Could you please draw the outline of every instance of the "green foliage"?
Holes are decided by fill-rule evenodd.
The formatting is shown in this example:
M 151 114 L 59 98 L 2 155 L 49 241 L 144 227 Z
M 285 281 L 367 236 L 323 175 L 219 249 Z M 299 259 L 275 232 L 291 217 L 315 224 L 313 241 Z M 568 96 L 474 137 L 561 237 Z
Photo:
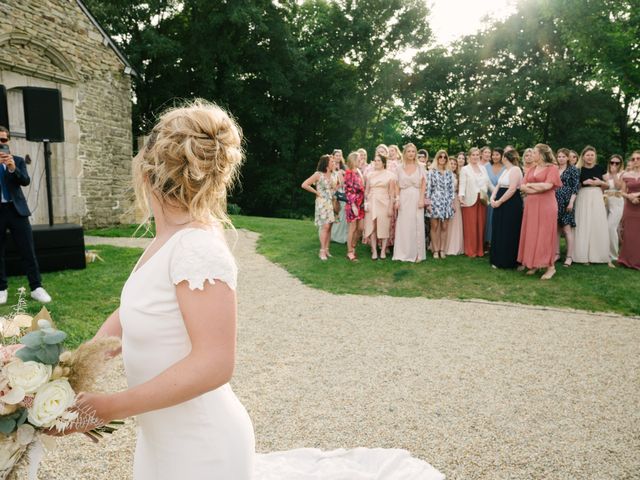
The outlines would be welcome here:
M 31 332 L 23 336 L 19 341 L 25 346 L 16 352 L 16 356 L 25 362 L 30 361 L 34 361 L 54 366 L 58 363 L 59 357 L 63 350 L 62 342 L 67 338 L 67 333 L 54 329 L 47 320 L 38 320 L 39 329 Z
M 6 415 L 0 417 L 0 433 L 5 435 L 9 435 L 26 422 L 28 415 L 28 411 L 25 407 L 10 414 Z
M 240 186 L 229 199 L 248 214 L 300 217 L 313 209 L 313 197 L 297 187 L 312 173 L 320 155 L 340 147 L 347 153 L 362 146 L 371 152 L 377 143 L 401 144 L 409 140 L 432 151 L 443 147 L 453 153 L 477 145 L 510 143 L 521 149 L 542 142 L 578 150 L 591 143 L 605 156 L 612 153 L 626 154 L 640 146 L 639 8 L 632 8 L 636 0 L 521 0 L 515 13 L 504 21 L 488 23 L 486 31 L 462 38 L 449 49 L 432 45 L 425 0 L 241 0 L 223 3 L 206 0 L 86 0 L 92 11 L 120 45 L 140 75 L 134 82 L 133 134 L 146 134 L 161 111 L 185 99 L 204 97 L 230 110 L 243 128 L 247 158 Z M 402 54 L 409 50 L 418 52 L 408 65 Z

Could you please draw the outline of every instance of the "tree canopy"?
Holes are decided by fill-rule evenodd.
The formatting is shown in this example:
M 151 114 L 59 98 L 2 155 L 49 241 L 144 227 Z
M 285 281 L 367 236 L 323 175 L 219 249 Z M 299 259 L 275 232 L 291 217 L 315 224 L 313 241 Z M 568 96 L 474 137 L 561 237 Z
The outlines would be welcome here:
M 243 169 L 242 184 L 231 199 L 247 213 L 291 217 L 309 212 L 313 200 L 297 187 L 314 169 L 319 156 L 337 147 L 349 151 L 363 146 L 371 153 L 379 142 L 391 144 L 411 141 L 432 151 L 442 147 L 452 152 L 483 144 L 503 145 L 510 143 L 520 149 L 542 142 L 578 150 L 590 143 L 603 155 L 628 152 L 640 146 L 640 10 L 633 0 L 522 0 L 515 13 L 505 20 L 492 22 L 484 31 L 462 38 L 448 48 L 433 44 L 425 0 L 245 0 L 213 2 L 206 0 L 87 0 L 90 9 L 119 44 L 141 76 L 134 81 L 134 136 L 147 133 L 160 111 L 189 97 L 204 97 L 232 111 L 242 127 L 246 141 L 247 163 Z

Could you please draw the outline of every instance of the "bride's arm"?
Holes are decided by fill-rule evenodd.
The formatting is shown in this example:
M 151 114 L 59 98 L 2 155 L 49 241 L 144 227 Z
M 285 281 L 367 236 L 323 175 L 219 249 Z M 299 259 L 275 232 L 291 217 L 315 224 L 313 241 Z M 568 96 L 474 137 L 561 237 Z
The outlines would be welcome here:
M 119 314 L 119 308 L 117 308 L 105 321 L 100 328 L 93 337 L 93 341 L 99 338 L 112 337 L 122 338 L 122 331 Z
M 154 378 L 142 384 L 124 391 L 112 394 L 80 394 L 79 401 L 82 406 L 95 411 L 95 415 L 105 423 L 115 419 L 121 419 L 147 412 L 172 406 L 189 400 L 228 383 L 232 376 L 235 362 L 236 336 L 236 298 L 235 291 L 228 287 L 224 282 L 218 281 L 213 285 L 206 281 L 203 290 L 190 290 L 186 280 L 176 286 L 177 298 L 192 346 L 191 352 L 184 358 Z

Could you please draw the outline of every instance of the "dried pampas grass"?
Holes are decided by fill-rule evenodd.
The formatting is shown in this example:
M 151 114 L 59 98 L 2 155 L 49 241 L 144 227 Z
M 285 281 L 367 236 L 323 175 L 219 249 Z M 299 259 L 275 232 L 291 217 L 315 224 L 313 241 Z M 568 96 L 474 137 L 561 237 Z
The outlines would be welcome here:
M 60 356 L 60 364 L 57 368 L 61 368 L 64 376 L 68 378 L 69 383 L 75 392 L 78 393 L 85 391 L 93 391 L 94 384 L 107 365 L 109 360 L 120 351 L 121 345 L 120 339 L 116 337 L 107 337 L 88 342 L 83 344 L 75 350 L 63 352 Z

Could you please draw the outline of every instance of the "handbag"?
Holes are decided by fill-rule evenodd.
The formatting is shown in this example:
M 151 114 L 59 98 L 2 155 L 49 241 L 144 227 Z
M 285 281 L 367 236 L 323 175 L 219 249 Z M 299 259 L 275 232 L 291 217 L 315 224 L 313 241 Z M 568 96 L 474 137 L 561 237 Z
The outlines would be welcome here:
M 340 213 L 340 203 L 336 197 L 335 195 L 333 198 L 332 196 L 332 202 L 334 214 L 337 215 Z
M 337 190 L 334 195 L 337 199 L 338 201 L 346 203 L 347 201 L 346 193 L 343 191 Z
M 487 206 L 489 203 L 489 199 L 488 195 L 486 191 L 482 190 L 479 194 L 479 201 L 485 206 Z

